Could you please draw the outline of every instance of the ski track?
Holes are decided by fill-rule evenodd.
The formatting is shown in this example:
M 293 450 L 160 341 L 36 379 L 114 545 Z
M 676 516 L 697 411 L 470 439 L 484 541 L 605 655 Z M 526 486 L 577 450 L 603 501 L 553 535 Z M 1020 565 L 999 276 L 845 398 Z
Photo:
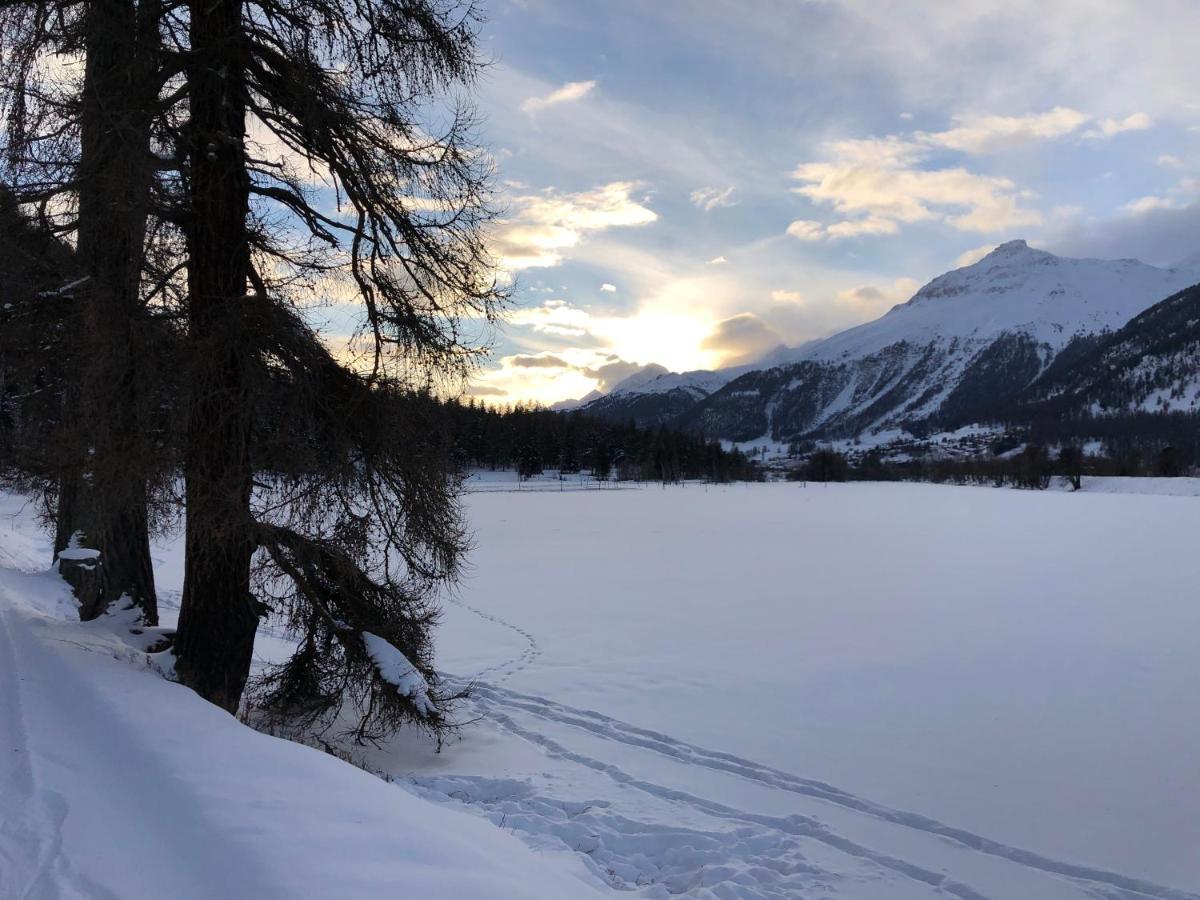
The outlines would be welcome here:
M 923 815 L 882 805 L 813 779 L 809 779 L 724 752 L 709 749 L 599 713 L 509 689 L 481 679 L 492 672 L 506 680 L 530 665 L 542 653 L 536 638 L 525 629 L 457 599 L 454 604 L 522 636 L 529 646 L 518 656 L 480 671 L 469 679 L 472 699 L 482 714 L 506 732 L 538 747 L 548 756 L 582 766 L 619 785 L 734 825 L 733 832 L 712 833 L 632 820 L 607 812 L 608 802 L 572 803 L 536 796 L 531 785 L 473 776 L 413 778 L 414 783 L 426 793 L 491 809 L 488 817 L 535 840 L 550 828 L 568 848 L 581 852 L 594 870 L 617 888 L 645 886 L 647 869 L 674 895 L 720 878 L 731 878 L 746 889 L 746 864 L 760 888 L 736 896 L 771 897 L 802 888 L 828 887 L 838 876 L 803 862 L 802 842 L 815 841 L 860 863 L 874 866 L 963 900 L 987 900 L 987 896 L 965 882 L 863 845 L 837 833 L 814 817 L 797 814 L 781 817 L 748 812 L 680 790 L 637 778 L 615 765 L 571 749 L 538 729 L 515 720 L 521 715 L 665 758 L 678 764 L 735 777 L 772 789 L 831 803 L 846 810 L 1041 874 L 1071 881 L 1085 894 L 1105 900 L 1200 900 L 1200 895 L 1101 869 L 1062 861 L 974 834 Z M 578 820 L 586 818 L 596 831 L 611 831 L 614 845 L 627 844 L 634 833 L 658 833 L 660 858 L 652 861 L 643 846 L 599 854 L 605 842 Z M 711 845 L 702 858 L 710 861 L 719 844 L 726 864 L 689 866 L 665 857 L 696 844 Z

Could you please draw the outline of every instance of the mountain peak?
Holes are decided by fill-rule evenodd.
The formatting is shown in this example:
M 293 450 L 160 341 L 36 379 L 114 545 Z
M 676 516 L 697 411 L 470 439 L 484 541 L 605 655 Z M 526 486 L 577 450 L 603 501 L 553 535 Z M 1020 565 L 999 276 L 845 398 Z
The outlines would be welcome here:
M 992 252 L 995 253 L 1009 253 L 1021 250 L 1028 250 L 1029 246 L 1026 240 L 1022 239 L 1015 239 L 1003 243 L 997 246 Z
M 1048 257 L 1052 255 L 1044 251 L 1031 248 L 1025 239 L 1017 239 L 1002 243 L 985 256 L 980 262 L 992 263 L 1026 259 L 1037 257 Z

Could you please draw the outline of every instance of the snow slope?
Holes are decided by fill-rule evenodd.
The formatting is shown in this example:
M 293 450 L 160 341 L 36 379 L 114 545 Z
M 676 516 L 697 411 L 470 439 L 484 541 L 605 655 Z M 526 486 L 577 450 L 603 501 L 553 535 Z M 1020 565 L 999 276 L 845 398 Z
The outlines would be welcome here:
M 257 733 L 191 693 L 147 670 L 145 657 L 127 644 L 112 620 L 80 625 L 65 587 L 57 577 L 37 570 L 46 561 L 47 548 L 0 516 L 0 827 L 0 899 L 138 900 L 142 898 L 381 898 L 558 898 L 597 896 L 572 870 L 581 871 L 570 859 L 537 859 L 511 835 L 476 818 L 439 807 L 319 751 Z

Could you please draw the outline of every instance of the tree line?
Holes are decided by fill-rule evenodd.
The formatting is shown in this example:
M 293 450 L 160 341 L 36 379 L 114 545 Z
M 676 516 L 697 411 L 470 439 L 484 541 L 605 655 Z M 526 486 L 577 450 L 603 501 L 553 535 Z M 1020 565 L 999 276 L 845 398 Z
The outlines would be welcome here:
M 1086 453 L 1080 444 L 1067 442 L 1052 448 L 1040 443 L 1016 442 L 1010 437 L 995 444 L 995 453 L 958 457 L 926 455 L 909 458 L 890 458 L 878 447 L 852 458 L 831 449 L 817 450 L 788 472 L 788 479 L 821 482 L 871 481 L 918 481 L 940 483 L 1012 486 L 1029 489 L 1046 489 L 1057 476 L 1077 490 L 1081 488 L 1083 476 L 1126 476 L 1181 477 L 1197 470 L 1197 463 L 1193 449 L 1169 443 L 1158 443 L 1144 449 L 1139 444 L 1107 446 L 1102 452 Z
M 519 404 L 501 409 L 470 401 L 445 406 L 454 458 L 459 469 L 515 469 L 524 479 L 550 469 L 566 474 L 587 472 L 602 480 L 615 479 L 672 483 L 690 479 L 717 482 L 760 479 L 759 469 L 739 450 L 725 450 L 719 442 L 694 433 L 663 427 L 642 429 L 631 422 L 622 424 L 587 415 L 581 411 L 557 412 L 535 406 Z

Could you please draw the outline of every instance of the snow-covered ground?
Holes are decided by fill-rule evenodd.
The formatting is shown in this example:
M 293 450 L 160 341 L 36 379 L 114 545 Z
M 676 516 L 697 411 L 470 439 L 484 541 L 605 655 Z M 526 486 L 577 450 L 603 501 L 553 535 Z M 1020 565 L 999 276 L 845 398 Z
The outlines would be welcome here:
M 1198 682 L 1200 504 L 1189 497 L 1107 493 L 1121 489 L 1192 491 L 1192 481 L 1104 481 L 1078 494 L 903 484 L 697 486 L 570 494 L 472 494 L 468 508 L 477 529 L 474 570 L 441 630 L 441 661 L 446 670 L 481 679 L 475 711 L 485 717 L 438 757 L 407 746 L 373 756 L 371 763 L 481 810 L 538 845 L 579 850 L 616 884 L 655 883 L 692 896 L 769 896 L 904 896 L 1071 897 L 1190 896 L 1200 889 L 1200 718 L 1190 713 Z
M 403 897 L 461 900 L 468 898 L 579 898 L 599 896 L 580 864 L 568 856 L 538 858 L 510 834 L 468 814 L 436 806 L 322 752 L 258 733 L 154 672 L 146 654 L 131 646 L 120 616 L 81 626 L 65 583 L 45 571 L 49 550 L 10 497 L 0 496 L 0 899 L 5 900 L 226 900 L 350 900 Z
M 1198 898 L 1200 889 L 1200 718 L 1193 713 L 1200 674 L 1200 557 L 1194 550 L 1200 507 L 1193 494 L 1193 481 L 1089 482 L 1080 494 L 903 484 L 768 485 L 561 491 L 505 489 L 498 477 L 466 499 L 476 533 L 472 572 L 446 610 L 439 643 L 440 668 L 476 686 L 459 712 L 462 734 L 439 753 L 412 734 L 361 754 L 361 763 L 406 785 L 404 791 L 318 753 L 251 733 L 136 666 L 87 651 L 101 627 L 71 625 L 21 607 L 47 583 L 44 577 L 0 572 L 0 609 L 8 644 L 0 643 L 0 699 L 22 703 L 25 726 L 13 743 L 36 762 L 34 782 L 9 760 L 0 761 L 0 812 L 32 810 L 0 830 L 0 871 L 24 835 L 53 859 L 58 834 L 66 861 L 85 848 L 95 812 L 134 797 L 102 834 L 141 833 L 137 821 L 151 822 L 145 884 L 165 884 L 169 860 L 191 846 L 196 868 L 227 852 L 258 896 L 389 896 L 352 877 L 386 879 L 434 853 L 423 873 L 452 897 L 567 896 L 589 889 L 575 875 L 644 897 L 733 898 L 789 897 Z M 40 539 L 0 518 L 0 567 L 29 568 L 42 561 Z M 303 887 L 324 862 L 355 889 L 331 894 Z M 165 546 L 159 573 L 169 606 L 179 573 L 177 547 Z M 91 755 L 60 750 L 104 733 L 110 712 L 120 728 Z M 143 691 L 163 708 L 139 713 L 126 699 Z M 211 827 L 219 839 L 197 851 L 197 838 Z M 456 882 L 480 866 L 485 884 Z M 298 847 L 277 848 L 287 832 L 298 832 Z M 533 847 L 541 859 L 520 852 L 511 834 Z M 448 808 L 424 807 L 409 790 Z M 62 772 L 77 755 L 86 769 Z M 120 898 L 157 895 L 115 889 Z

